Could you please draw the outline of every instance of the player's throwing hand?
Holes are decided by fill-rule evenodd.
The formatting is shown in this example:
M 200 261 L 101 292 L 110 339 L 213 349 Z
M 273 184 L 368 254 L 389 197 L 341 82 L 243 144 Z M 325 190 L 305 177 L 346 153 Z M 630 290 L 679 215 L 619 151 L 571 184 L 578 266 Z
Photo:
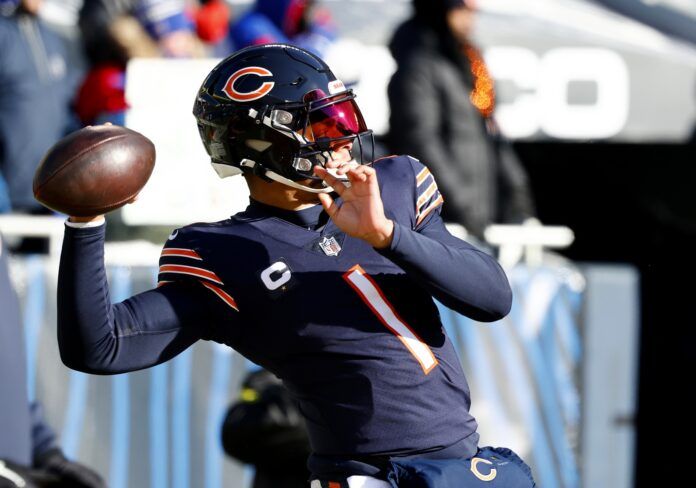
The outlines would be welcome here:
M 351 169 L 346 174 L 351 186 L 346 185 L 319 166 L 315 166 L 315 174 L 321 178 L 336 191 L 343 201 L 340 205 L 328 194 L 319 194 L 320 200 L 325 210 L 338 227 L 347 234 L 364 240 L 376 248 L 384 248 L 390 245 L 393 235 L 394 223 L 385 216 L 376 174 L 372 167 L 362 165 Z

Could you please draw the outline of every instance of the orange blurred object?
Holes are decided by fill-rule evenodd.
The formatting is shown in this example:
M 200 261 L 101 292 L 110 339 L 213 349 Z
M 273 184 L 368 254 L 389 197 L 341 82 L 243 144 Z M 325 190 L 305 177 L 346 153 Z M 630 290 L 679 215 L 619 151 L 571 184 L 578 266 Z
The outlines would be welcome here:
M 490 74 L 483 58 L 478 49 L 468 44 L 464 49 L 465 54 L 469 60 L 474 81 L 474 87 L 470 94 L 470 100 L 483 117 L 487 118 L 492 115 L 495 107 L 495 91 L 494 82 Z

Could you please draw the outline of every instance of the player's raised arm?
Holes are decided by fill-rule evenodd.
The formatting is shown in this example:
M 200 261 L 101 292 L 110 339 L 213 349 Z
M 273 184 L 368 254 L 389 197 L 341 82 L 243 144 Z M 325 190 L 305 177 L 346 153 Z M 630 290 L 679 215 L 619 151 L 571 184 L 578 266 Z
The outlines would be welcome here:
M 411 164 L 417 163 L 418 174 L 414 175 L 414 184 L 404 187 L 402 191 L 407 193 L 410 188 L 415 188 L 414 198 L 415 206 L 409 201 L 403 204 L 416 209 L 411 225 L 387 218 L 379 189 L 376 170 L 365 166 L 349 171 L 350 186 L 345 185 L 319 167 L 315 172 L 337 191 L 343 201 L 339 204 L 328 195 L 321 195 L 322 204 L 336 224 L 347 234 L 363 239 L 422 283 L 434 297 L 450 308 L 478 321 L 496 321 L 508 314 L 513 296 L 506 275 L 495 259 L 465 242 L 452 236 L 446 229 L 439 215 L 439 211 L 442 201 L 433 178 L 424 166 L 411 159 Z
M 70 368 L 85 372 L 100 374 L 113 374 L 141 369 L 166 361 L 188 347 L 198 339 L 206 336 L 205 329 L 210 320 L 210 296 L 202 286 L 174 283 L 136 295 L 118 304 L 111 303 L 104 261 L 104 245 L 105 223 L 98 219 L 86 225 L 68 222 L 61 257 L 58 284 L 58 341 L 62 360 Z
M 207 324 L 201 310 L 206 310 L 206 299 L 196 300 L 204 293 L 201 286 L 176 285 L 140 294 L 116 305 L 111 304 L 103 256 L 105 226 L 103 214 L 134 201 L 151 174 L 155 163 L 155 148 L 151 141 L 141 134 L 121 126 L 102 125 L 85 127 L 58 141 L 46 154 L 36 171 L 33 184 L 35 197 L 45 206 L 72 216 L 67 224 L 59 274 L 58 293 L 58 337 L 61 356 L 66 365 L 77 370 L 93 373 L 110 374 L 145 368 L 169 359 L 206 334 L 199 328 Z M 201 326 L 191 327 L 200 322 Z

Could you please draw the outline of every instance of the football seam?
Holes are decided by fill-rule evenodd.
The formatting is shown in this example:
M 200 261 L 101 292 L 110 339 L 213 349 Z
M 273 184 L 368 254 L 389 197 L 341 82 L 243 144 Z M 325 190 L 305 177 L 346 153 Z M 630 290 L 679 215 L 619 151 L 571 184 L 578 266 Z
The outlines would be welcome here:
M 128 134 L 121 134 L 103 140 L 77 153 L 62 166 L 49 176 L 46 179 L 43 184 L 38 187 L 34 193 L 37 197 L 43 187 L 46 185 L 55 177 L 74 162 L 78 158 L 84 154 L 107 142 L 121 138 L 126 137 Z
M 93 209 L 96 210 L 104 208 L 106 206 L 83 205 L 70 205 L 74 208 L 82 210 L 89 210 Z M 140 190 L 131 194 L 127 197 L 122 199 L 107 206 L 106 207 L 110 207 L 117 206 L 129 200 L 139 193 Z

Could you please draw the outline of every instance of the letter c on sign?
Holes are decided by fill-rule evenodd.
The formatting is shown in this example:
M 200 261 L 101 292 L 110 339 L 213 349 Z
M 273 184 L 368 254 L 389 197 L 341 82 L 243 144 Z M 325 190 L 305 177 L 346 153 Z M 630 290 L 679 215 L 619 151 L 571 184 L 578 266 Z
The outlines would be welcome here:
M 270 291 L 274 291 L 289 281 L 291 277 L 291 273 L 289 268 L 282 260 L 274 263 L 263 271 L 260 276 L 263 283 Z M 280 276 L 274 279 L 274 275 L 277 275 L 280 274 Z
M 483 481 L 491 481 L 496 478 L 497 474 L 497 470 L 494 468 L 491 469 L 489 473 L 485 475 L 480 472 L 477 465 L 480 463 L 491 465 L 492 464 L 490 461 L 480 458 L 475 457 L 472 458 L 470 470 L 477 478 Z
M 235 83 L 242 77 L 246 75 L 253 75 L 261 77 L 272 77 L 273 75 L 270 71 L 265 68 L 253 66 L 240 69 L 231 75 L 228 79 L 223 89 L 225 93 L 230 99 L 241 102 L 247 102 L 259 99 L 271 91 L 275 83 L 273 82 L 263 82 L 260 87 L 253 91 L 249 92 L 241 92 L 235 89 Z

